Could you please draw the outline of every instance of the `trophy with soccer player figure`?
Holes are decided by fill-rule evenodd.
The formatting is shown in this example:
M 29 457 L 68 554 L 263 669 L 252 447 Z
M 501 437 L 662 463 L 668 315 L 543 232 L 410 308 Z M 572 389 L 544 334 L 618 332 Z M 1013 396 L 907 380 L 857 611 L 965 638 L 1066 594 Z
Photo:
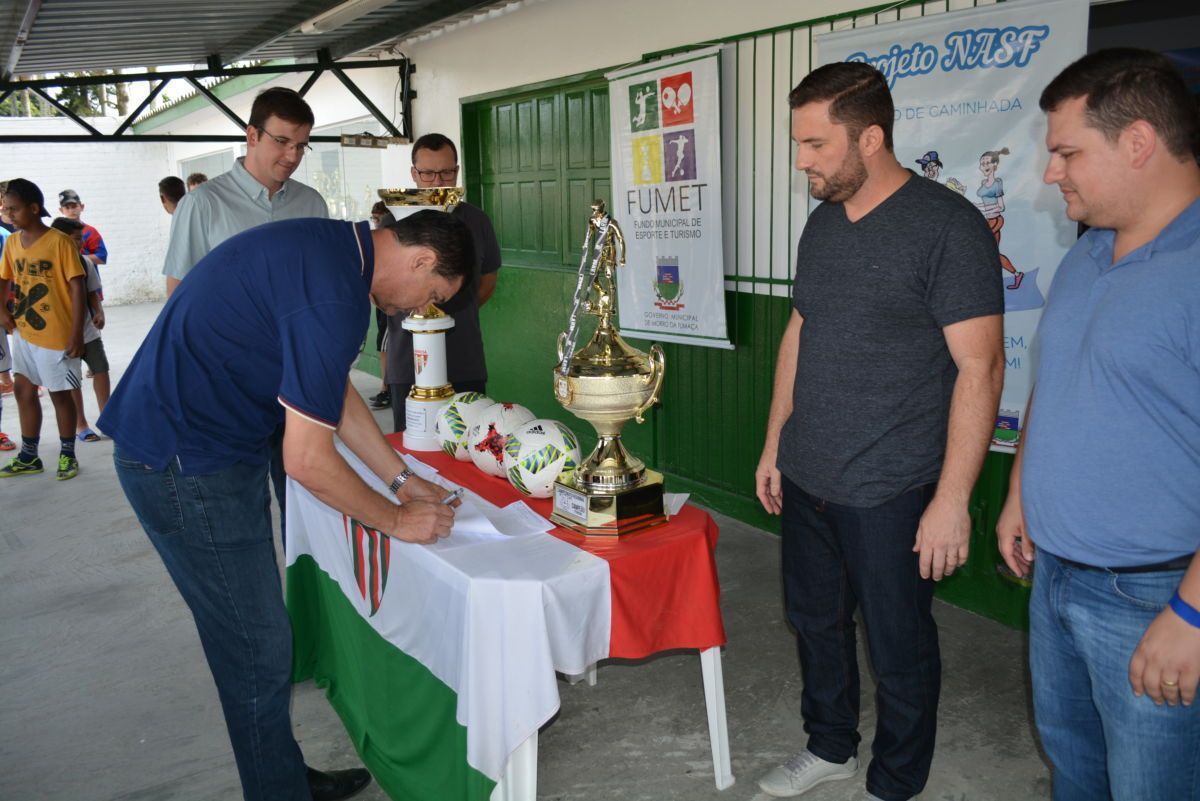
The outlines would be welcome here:
M 584 534 L 619 536 L 665 522 L 662 474 L 646 468 L 642 461 L 629 453 L 621 442 L 621 429 L 630 418 L 642 423 L 645 412 L 658 400 L 665 369 L 665 358 L 660 345 L 652 345 L 649 355 L 627 344 L 612 327 L 617 311 L 616 270 L 625 265 L 625 241 L 619 225 L 606 213 L 603 201 L 597 200 L 592 205 L 569 325 L 558 341 L 559 362 L 554 371 L 555 396 L 566 409 L 592 424 L 600 441 L 570 478 L 555 483 L 553 521 Z M 575 351 L 580 313 L 598 318 L 595 332 L 584 346 Z
M 437 451 L 442 447 L 435 430 L 437 414 L 455 393 L 447 378 L 446 333 L 455 326 L 453 318 L 431 303 L 424 310 L 408 315 L 401 326 L 413 333 L 414 384 L 405 403 L 406 428 L 403 437 L 404 447 L 418 451 Z M 377 194 L 397 219 L 424 209 L 431 209 L 449 212 L 464 198 L 465 191 L 461 186 L 411 189 L 380 189 Z

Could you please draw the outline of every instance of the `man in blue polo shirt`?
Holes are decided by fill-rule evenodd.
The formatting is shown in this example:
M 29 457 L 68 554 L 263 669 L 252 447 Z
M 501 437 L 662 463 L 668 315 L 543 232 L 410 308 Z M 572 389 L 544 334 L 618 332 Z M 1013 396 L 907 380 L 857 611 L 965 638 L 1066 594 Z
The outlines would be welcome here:
M 450 215 L 428 210 L 371 232 L 369 224 L 310 219 L 272 223 L 232 237 L 214 249 L 170 298 L 98 421 L 115 442 L 114 459 L 122 489 L 193 615 L 220 697 L 246 799 L 339 799 L 354 794 L 370 780 L 365 770 L 322 773 L 306 768 L 289 721 L 292 638 L 272 542 L 267 477 L 272 431 L 285 422 L 283 456 L 288 473 L 327 504 L 395 538 L 425 544 L 447 535 L 454 519 L 443 490 L 412 475 L 384 437 L 347 377 L 366 332 L 371 302 L 388 313 L 418 309 L 451 298 L 470 273 L 474 257 L 470 232 Z M 398 495 L 400 507 L 368 487 L 335 450 L 334 433 Z
M 1046 181 L 1061 187 L 1068 217 L 1091 226 L 1065 257 L 1054 280 L 1039 331 L 1041 357 L 1028 430 L 1012 473 L 1009 496 L 998 525 L 999 549 L 1014 572 L 1034 575 L 1030 612 L 1030 664 L 1038 732 L 1054 767 L 1055 801 L 1200 799 L 1200 706 L 1193 706 L 1200 669 L 1200 460 L 1200 173 L 1195 150 L 1200 138 L 1200 119 L 1182 78 L 1163 56 L 1145 50 L 1101 50 L 1070 65 L 1046 87 L 1039 104 L 1048 115 Z
M 246 155 L 236 160 L 230 170 L 188 192 L 179 202 L 172 216 L 171 234 L 163 269 L 168 297 L 211 249 L 234 235 L 268 222 L 300 218 L 329 217 L 326 202 L 316 190 L 291 178 L 312 146 L 308 143 L 315 120 L 312 109 L 298 92 L 285 87 L 270 87 L 257 95 L 252 105 L 246 133 Z M 275 433 L 270 474 L 280 513 L 280 532 L 286 538 L 285 477 L 282 461 L 282 432 Z

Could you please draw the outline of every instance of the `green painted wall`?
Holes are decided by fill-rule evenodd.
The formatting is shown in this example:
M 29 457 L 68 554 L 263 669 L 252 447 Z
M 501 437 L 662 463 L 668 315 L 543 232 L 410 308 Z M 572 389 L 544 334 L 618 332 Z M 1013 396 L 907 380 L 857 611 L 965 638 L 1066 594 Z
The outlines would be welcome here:
M 791 309 L 788 299 L 727 292 L 727 314 L 738 351 L 724 351 L 666 344 L 667 369 L 662 402 L 641 426 L 630 421 L 624 438 L 630 450 L 667 475 L 669 491 L 691 493 L 694 501 L 761 528 L 778 533 L 778 519 L 765 513 L 755 496 L 753 475 L 762 445 L 778 341 Z M 559 419 L 577 432 L 586 452 L 596 441 L 590 426 L 566 412 L 554 399 L 551 380 L 557 338 L 568 317 L 576 278 L 566 271 L 505 265 L 493 299 L 481 312 L 490 377 L 487 390 L 494 399 L 524 404 L 539 416 Z M 996 549 L 995 524 L 1006 496 L 1012 456 L 990 453 L 971 501 L 972 531 L 969 563 L 939 585 L 938 597 L 1016 628 L 1028 628 L 1028 587 L 996 570 L 1002 564 Z M 360 360 L 360 368 L 378 374 L 378 356 L 369 348 Z M 633 345 L 645 349 L 649 343 L 631 339 Z M 581 339 L 593 330 L 589 325 L 581 334 Z M 374 343 L 373 328 L 367 342 Z
M 590 426 L 565 412 L 553 398 L 551 377 L 557 338 L 567 325 L 582 239 L 591 198 L 609 195 L 607 85 L 595 75 L 464 102 L 461 159 L 466 171 L 468 196 L 477 199 L 495 221 L 504 259 L 495 296 L 481 312 L 492 398 L 524 404 L 540 416 L 559 419 L 576 431 L 587 450 L 596 442 Z M 790 313 L 790 299 L 746 292 L 725 292 L 726 314 L 734 351 L 665 344 L 667 371 L 661 403 L 642 425 L 627 424 L 625 440 L 630 450 L 667 475 L 669 491 L 691 493 L 695 501 L 758 527 L 778 533 L 778 519 L 766 514 L 755 497 L 754 477 L 766 424 L 778 345 Z M 1027 627 L 1028 587 L 999 574 L 994 529 L 1006 492 L 1012 457 L 990 453 L 972 499 L 972 545 L 969 563 L 939 585 L 939 597 L 1014 627 Z M 368 348 L 359 366 L 377 372 L 377 356 Z M 579 339 L 592 333 L 589 320 Z M 644 351 L 648 342 L 630 340 Z

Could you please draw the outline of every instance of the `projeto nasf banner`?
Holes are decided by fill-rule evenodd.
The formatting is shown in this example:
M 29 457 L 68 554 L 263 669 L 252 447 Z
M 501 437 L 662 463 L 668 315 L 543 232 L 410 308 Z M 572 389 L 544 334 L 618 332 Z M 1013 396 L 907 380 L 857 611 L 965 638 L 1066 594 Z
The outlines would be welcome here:
M 878 68 L 888 79 L 895 105 L 894 143 L 897 159 L 920 175 L 943 184 L 972 200 L 989 224 L 1000 250 L 1002 270 L 995 278 L 1005 284 L 1005 383 L 993 443 L 1003 448 L 1013 446 L 1018 439 L 1036 370 L 1032 361 L 1035 333 L 1057 264 L 1076 239 L 1076 224 L 1067 219 L 1059 191 L 1041 180 L 1047 160 L 1045 116 L 1037 106 L 1041 92 L 1059 71 L 1086 52 L 1087 0 L 1037 0 L 1033 2 L 1008 2 L 815 37 L 818 65 L 837 61 L 866 62 Z
M 618 272 L 619 327 L 623 334 L 663 341 L 732 349 L 726 330 L 722 233 L 718 49 L 711 48 L 671 59 L 609 73 L 613 193 L 612 215 L 623 229 L 626 243 L 626 267 Z

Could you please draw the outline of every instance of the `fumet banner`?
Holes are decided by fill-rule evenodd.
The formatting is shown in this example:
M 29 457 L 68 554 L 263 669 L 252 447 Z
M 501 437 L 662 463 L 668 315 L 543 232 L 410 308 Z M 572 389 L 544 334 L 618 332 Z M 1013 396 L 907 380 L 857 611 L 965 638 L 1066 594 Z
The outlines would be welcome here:
M 613 189 L 611 214 L 623 228 L 626 245 L 626 266 L 618 272 L 618 325 L 623 336 L 730 349 L 725 316 L 721 198 L 720 129 L 718 49 L 710 48 L 675 58 L 637 66 L 609 73 Z

